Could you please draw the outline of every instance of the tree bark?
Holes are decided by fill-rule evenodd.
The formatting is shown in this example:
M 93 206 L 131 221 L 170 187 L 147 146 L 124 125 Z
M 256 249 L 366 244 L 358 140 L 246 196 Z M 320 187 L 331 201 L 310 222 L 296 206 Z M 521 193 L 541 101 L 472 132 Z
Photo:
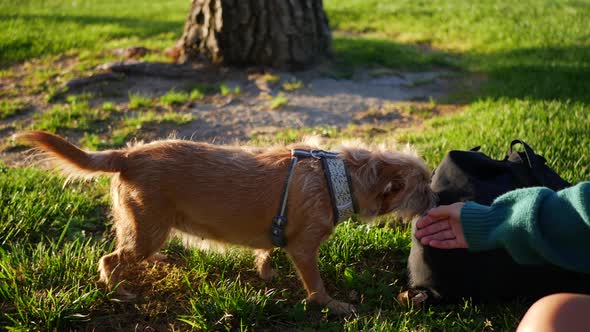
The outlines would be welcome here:
M 321 0 L 193 0 L 185 25 L 183 35 L 169 53 L 176 61 L 181 63 L 206 58 L 215 63 L 234 65 L 266 65 L 276 67 L 300 68 L 318 62 L 331 55 L 331 34 Z

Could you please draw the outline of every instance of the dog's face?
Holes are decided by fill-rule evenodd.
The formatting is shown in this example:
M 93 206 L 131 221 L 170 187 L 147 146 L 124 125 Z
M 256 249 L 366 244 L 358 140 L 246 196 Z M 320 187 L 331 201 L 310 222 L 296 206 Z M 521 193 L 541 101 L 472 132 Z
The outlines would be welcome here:
M 382 152 L 373 153 L 365 160 L 364 165 L 357 168 L 357 173 L 361 188 L 357 197 L 359 204 L 363 209 L 362 214 L 367 217 L 371 217 L 396 211 L 400 216 L 407 218 L 424 213 L 435 205 L 436 201 L 435 196 L 430 187 L 431 173 L 421 159 L 411 154 Z
M 395 211 L 404 218 L 408 218 L 425 213 L 428 209 L 433 208 L 436 202 L 435 196 L 430 187 L 430 173 L 422 161 L 418 159 L 400 163 L 384 163 L 380 173 L 380 181 L 376 184 L 380 197 L 375 201 L 381 204 L 378 214 L 385 214 Z

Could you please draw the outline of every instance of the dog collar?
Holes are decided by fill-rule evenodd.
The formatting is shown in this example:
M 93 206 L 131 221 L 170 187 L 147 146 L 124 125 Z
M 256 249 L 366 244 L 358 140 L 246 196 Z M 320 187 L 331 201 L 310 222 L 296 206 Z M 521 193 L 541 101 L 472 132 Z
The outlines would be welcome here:
M 353 215 L 359 211 L 353 194 L 351 178 L 348 169 L 338 153 L 331 152 L 320 150 L 313 150 L 293 149 L 291 152 L 291 161 L 282 197 L 281 206 L 278 215 L 273 218 L 271 238 L 274 245 L 281 247 L 286 246 L 286 240 L 284 235 L 284 231 L 287 220 L 286 211 L 288 196 L 288 192 L 292 178 L 293 171 L 299 159 L 304 158 L 313 158 L 321 161 L 323 168 L 331 200 L 331 204 L 333 209 L 333 214 L 334 226 L 339 222 L 349 219 Z

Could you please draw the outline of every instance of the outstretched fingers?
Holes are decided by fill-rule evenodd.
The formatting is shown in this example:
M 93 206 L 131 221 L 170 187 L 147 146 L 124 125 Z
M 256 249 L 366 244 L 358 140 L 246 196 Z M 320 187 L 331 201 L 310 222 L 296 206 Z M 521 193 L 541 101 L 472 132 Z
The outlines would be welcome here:
M 419 240 L 422 245 L 427 245 L 436 248 L 442 249 L 469 248 L 464 236 L 460 218 L 461 210 L 464 205 L 461 201 L 450 205 L 442 205 L 432 209 L 423 217 L 416 222 L 415 238 Z
M 440 220 L 445 219 L 445 217 L 431 214 L 431 212 L 435 209 L 431 209 L 426 215 L 422 217 L 417 221 L 416 226 L 418 229 L 422 229 L 427 227 L 440 221 Z
M 458 238 L 452 238 L 454 239 L 438 240 L 432 240 L 427 244 L 431 247 L 433 247 L 439 249 L 449 249 L 466 248 L 456 239 Z
M 451 227 L 448 220 L 446 219 L 444 220 L 438 220 L 429 224 L 428 225 L 418 229 L 415 233 L 415 236 L 419 239 L 433 235 L 442 231 L 451 229 Z
M 426 236 L 421 238 L 420 241 L 423 245 L 428 245 L 433 241 L 444 241 L 452 239 L 456 239 L 456 237 L 452 230 L 448 229 L 437 233 Z
M 456 203 L 451 205 L 442 205 L 432 209 L 428 211 L 426 215 L 419 219 L 416 224 L 417 229 L 421 229 L 426 228 L 431 225 L 439 222 L 443 220 L 447 220 L 447 224 L 450 221 L 459 219 L 460 211 L 464 203 Z

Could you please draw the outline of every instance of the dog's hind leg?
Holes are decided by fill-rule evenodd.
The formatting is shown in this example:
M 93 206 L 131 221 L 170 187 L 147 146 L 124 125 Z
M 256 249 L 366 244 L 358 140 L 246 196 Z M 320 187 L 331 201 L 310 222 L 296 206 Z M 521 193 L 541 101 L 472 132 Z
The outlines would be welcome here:
M 273 249 L 255 249 L 255 264 L 258 272 L 260 276 L 263 280 L 268 281 L 272 280 L 277 274 L 275 270 L 273 269 L 271 264 L 272 260 L 272 255 Z
M 130 200 L 126 200 L 128 201 L 115 203 L 114 213 L 114 225 L 117 237 L 117 247 L 115 251 L 102 257 L 99 263 L 100 281 L 104 282 L 110 290 L 121 281 L 121 273 L 127 265 L 146 259 L 157 253 L 169 236 L 170 228 L 168 220 L 161 222 L 166 216 L 165 209 L 160 207 L 151 207 L 148 209 Z M 119 294 L 129 298 L 134 297 L 120 286 L 117 291 Z

